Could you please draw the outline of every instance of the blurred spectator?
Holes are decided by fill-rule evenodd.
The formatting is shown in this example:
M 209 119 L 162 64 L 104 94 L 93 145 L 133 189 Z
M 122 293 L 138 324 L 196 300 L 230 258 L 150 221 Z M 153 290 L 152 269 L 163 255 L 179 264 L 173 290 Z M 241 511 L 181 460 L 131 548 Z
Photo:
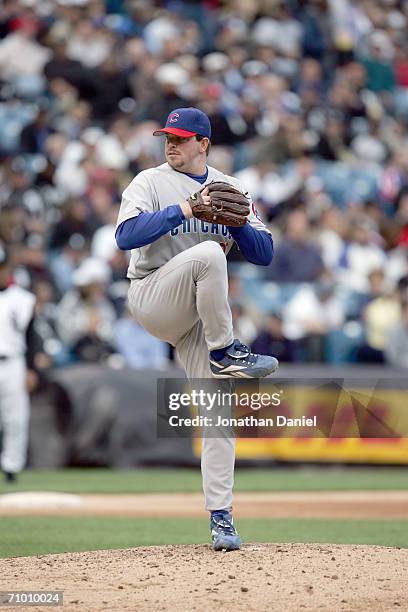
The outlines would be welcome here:
M 234 332 L 234 336 L 241 338 L 244 343 L 251 345 L 257 333 L 257 328 L 254 322 L 249 315 L 245 313 L 245 310 L 242 304 L 237 302 L 231 304 L 231 308 Z
M 304 109 L 307 114 L 320 107 L 324 93 L 323 70 L 321 64 L 317 61 L 307 57 L 300 62 L 298 80 L 296 88 Z
M 339 299 L 335 296 L 333 283 L 327 280 L 321 280 L 314 288 L 309 285 L 303 285 L 285 307 L 283 315 L 283 333 L 293 344 L 296 360 L 311 362 L 323 362 L 325 358 L 325 337 L 328 332 L 340 328 L 344 321 L 345 315 L 343 307 Z
M 300 21 L 303 25 L 302 42 L 303 56 L 310 57 L 320 60 L 326 59 L 332 43 L 331 38 L 331 28 L 329 6 L 328 0 L 314 0 L 313 2 L 301 3 Z
M 36 364 L 38 370 L 45 370 L 52 366 L 57 366 L 64 365 L 69 362 L 69 357 L 64 345 L 60 339 L 57 332 L 57 309 L 55 292 L 51 283 L 46 280 L 39 280 L 33 284 L 33 292 L 36 296 L 35 317 L 34 323 L 36 335 L 40 338 L 43 352 L 41 358 L 37 356 L 37 363 L 40 358 L 41 362 Z
M 109 201 L 109 207 L 101 215 L 101 220 L 103 224 L 97 229 L 93 235 L 91 247 L 91 255 L 109 262 L 114 256 L 117 250 L 117 247 L 115 237 L 115 229 L 118 212 L 118 206 L 112 206 Z
M 126 312 L 115 324 L 113 334 L 113 344 L 117 352 L 124 357 L 126 366 L 132 369 L 165 369 L 168 364 L 168 348 L 165 343 L 152 336 L 147 332 L 131 317 L 130 313 Z
M 400 246 L 390 251 L 385 267 L 388 284 L 392 287 L 394 287 L 406 278 L 408 277 L 408 248 L 405 246 Z
M 386 94 L 393 91 L 395 87 L 395 75 L 392 61 L 393 53 L 393 48 L 392 43 L 387 33 L 382 30 L 374 30 L 369 37 L 369 44 L 368 55 L 360 61 L 367 70 L 367 88 L 379 94 Z
M 50 44 L 53 54 L 44 67 L 44 75 L 49 82 L 55 79 L 62 79 L 78 90 L 80 97 L 89 98 L 95 94 L 95 78 L 92 72 L 84 67 L 79 61 L 69 58 L 67 54 L 67 44 L 61 38 Z
M 36 35 L 39 29 L 39 22 L 34 18 L 27 15 L 15 20 L 13 27 L 10 32 L 0 43 L 0 76 L 2 80 L 14 82 L 18 79 L 22 77 L 35 80 L 39 87 L 37 93 L 41 93 L 40 85 L 41 85 L 40 77 L 44 66 L 52 54 L 49 49 L 39 44 L 36 39 Z
M 180 26 L 182 25 L 174 13 L 165 13 L 163 12 L 150 20 L 144 28 L 143 33 L 147 49 L 153 54 L 161 56 L 165 49 L 166 44 L 170 41 L 179 39 L 182 34 Z
M 386 160 L 388 152 L 386 147 L 382 140 L 382 136 L 379 132 L 379 126 L 376 122 L 371 122 L 367 131 L 359 134 L 351 141 L 350 146 L 357 159 L 369 163 L 384 163 Z
M 161 123 L 165 121 L 170 111 L 176 108 L 186 107 L 190 105 L 188 100 L 183 94 L 183 87 L 187 85 L 188 79 L 188 74 L 182 67 L 175 63 L 163 63 L 157 70 L 155 74 L 156 90 L 153 82 L 153 90 L 154 94 L 149 101 L 149 106 L 146 110 L 147 118 Z
M 385 276 L 384 270 L 380 268 L 379 269 L 375 269 L 368 275 L 369 285 L 369 290 L 365 293 L 360 295 L 362 296 L 361 309 L 359 313 L 359 316 L 363 317 L 364 313 L 363 312 L 367 305 L 374 300 L 381 297 L 386 293 L 387 283 Z
M 66 200 L 64 208 L 62 212 L 62 216 L 55 228 L 54 232 L 50 237 L 49 245 L 51 249 L 59 249 L 69 242 L 70 238 L 75 234 L 80 234 L 86 239 L 91 237 L 98 224 L 88 207 L 84 199 L 77 198 L 75 199 Z
M 113 307 L 106 297 L 105 292 L 110 273 L 107 264 L 97 259 L 89 258 L 84 260 L 75 272 L 73 277 L 75 288 L 65 294 L 58 306 L 57 323 L 59 335 L 69 348 L 76 359 L 80 361 L 101 361 L 107 358 L 113 351 L 112 344 L 115 320 L 115 313 Z
M 320 133 L 318 141 L 313 152 L 319 157 L 328 161 L 337 161 L 346 160 L 350 153 L 349 148 L 350 144 L 344 119 L 341 112 L 328 112 L 324 125 L 324 130 Z
M 120 101 L 126 98 L 131 98 L 132 92 L 128 78 L 121 70 L 116 55 L 109 55 L 100 66 L 95 74 L 94 91 L 90 101 L 92 106 L 93 117 L 96 121 L 106 125 L 113 116 L 120 111 L 119 105 Z
M 406 40 L 402 39 L 396 41 L 395 46 L 394 67 L 396 83 L 397 86 L 394 92 L 393 99 L 395 107 L 395 112 L 397 117 L 401 117 L 406 120 L 408 113 L 408 46 Z
M 381 288 L 381 277 L 376 274 L 371 274 L 372 288 L 372 292 L 371 299 L 365 308 L 363 314 L 363 318 L 365 325 L 365 344 L 359 349 L 357 357 L 359 361 L 367 363 L 384 363 L 384 351 L 386 346 L 388 333 L 397 323 L 400 319 L 401 312 L 400 301 L 396 293 L 389 293 L 384 288 L 384 284 Z
M 283 117 L 279 128 L 273 136 L 273 147 L 271 152 L 275 162 L 281 164 L 288 159 L 299 159 L 303 158 L 312 152 L 315 144 L 315 138 L 310 139 L 310 135 L 306 129 L 306 122 L 299 109 L 295 108 L 293 112 L 289 112 Z M 289 94 L 285 101 L 292 103 L 292 94 Z M 296 107 L 300 104 L 300 100 L 294 99 Z
M 408 300 L 406 296 L 402 303 L 402 309 L 400 321 L 391 328 L 385 344 L 385 349 L 386 359 L 389 364 L 396 367 L 408 368 Z
M 275 0 L 267 9 L 265 4 L 266 15 L 260 18 L 255 24 L 252 35 L 253 41 L 259 45 L 271 45 L 281 56 L 293 59 L 298 58 L 300 53 L 300 45 L 302 30 L 301 26 L 292 16 L 288 3 L 282 0 Z
M 50 126 L 47 111 L 43 108 L 39 108 L 35 120 L 31 123 L 23 128 L 20 137 L 20 146 L 21 152 L 31 154 L 40 153 L 44 153 L 46 140 L 50 134 L 54 133 L 54 129 Z
M 298 166 L 283 175 L 279 174 L 275 165 L 258 153 L 257 157 L 259 158 L 255 165 L 248 167 L 236 173 L 236 175 L 248 189 L 254 201 L 261 201 L 266 205 L 268 216 L 274 216 L 281 211 L 280 205 L 287 203 L 301 189 L 302 183 L 302 175 L 298 170 Z
M 57 288 L 59 296 L 62 296 L 73 287 L 73 273 L 87 254 L 88 250 L 85 238 L 81 233 L 72 233 L 69 237 L 66 242 L 62 242 L 60 250 L 56 252 L 50 263 L 50 269 L 55 286 Z
M 93 69 L 101 65 L 109 56 L 113 50 L 114 39 L 108 31 L 101 28 L 97 29 L 91 20 L 84 19 L 77 24 L 73 36 L 69 39 L 67 47 L 67 55 L 70 59 L 80 61 L 85 67 Z
M 340 264 L 343 269 L 340 273 L 340 278 L 345 285 L 358 292 L 363 292 L 367 291 L 369 285 L 368 280 L 368 275 L 375 269 L 382 268 L 385 263 L 386 259 L 384 252 L 375 242 L 375 228 L 372 223 L 366 217 L 358 217 L 352 223 L 349 231 L 350 239 L 342 255 Z
M 257 336 L 252 344 L 252 350 L 257 353 L 275 356 L 281 362 L 291 362 L 295 360 L 295 352 L 292 342 L 283 334 L 283 322 L 281 316 L 275 313 L 269 313 L 266 317 Z
M 44 208 L 44 203 L 40 195 L 33 185 L 33 177 L 28 165 L 22 157 L 15 157 L 10 163 L 4 166 L 5 180 L 0 190 L 0 208 L 3 207 L 7 209 L 20 209 L 26 222 L 28 221 L 29 216 L 35 216 L 43 214 Z M 9 232 L 12 233 L 11 227 Z
M 283 238 L 277 247 L 272 264 L 267 271 L 267 275 L 269 279 L 281 282 L 312 282 L 316 280 L 323 270 L 323 262 L 319 249 L 312 243 L 310 229 L 305 210 L 299 209 L 290 213 L 287 220 L 286 229 Z
M 399 226 L 400 230 L 398 238 L 398 244 L 408 249 L 408 185 L 401 190 L 396 205 L 396 220 Z
M 344 238 L 346 230 L 346 226 L 345 221 L 338 208 L 333 205 L 329 205 L 321 214 L 320 223 L 320 230 L 318 234 L 318 242 L 320 246 L 323 263 L 326 269 L 336 272 L 345 248 Z
M 380 195 L 384 201 L 391 204 L 395 204 L 400 193 L 408 184 L 408 153 L 402 145 L 401 148 L 397 149 L 389 164 L 385 167 L 380 180 Z
M 68 136 L 72 140 L 79 138 L 89 125 L 91 114 L 91 105 L 87 102 L 83 100 L 78 100 L 75 104 L 66 109 L 66 113 L 58 120 L 58 127 L 60 131 Z
M 0 7 L 0 39 L 5 38 L 10 31 L 12 20 L 16 12 L 15 0 L 4 0 Z

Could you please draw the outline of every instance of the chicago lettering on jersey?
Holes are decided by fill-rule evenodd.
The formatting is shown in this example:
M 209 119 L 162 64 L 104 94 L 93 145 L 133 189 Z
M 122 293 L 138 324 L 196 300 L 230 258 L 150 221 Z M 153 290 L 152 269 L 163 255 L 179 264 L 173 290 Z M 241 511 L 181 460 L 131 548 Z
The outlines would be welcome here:
M 226 225 L 212 224 L 208 223 L 199 219 L 193 218 L 192 220 L 188 219 L 183 221 L 182 225 L 171 230 L 170 230 L 169 234 L 174 237 L 180 234 L 203 233 L 209 233 L 215 235 L 220 235 L 229 239 L 232 239 L 228 229 Z

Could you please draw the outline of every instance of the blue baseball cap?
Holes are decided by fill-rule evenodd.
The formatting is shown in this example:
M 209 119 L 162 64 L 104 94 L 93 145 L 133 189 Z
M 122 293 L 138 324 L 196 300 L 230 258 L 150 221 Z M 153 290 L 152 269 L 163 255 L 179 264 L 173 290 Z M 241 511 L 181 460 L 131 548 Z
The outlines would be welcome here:
M 180 137 L 187 138 L 199 135 L 204 137 L 211 138 L 211 125 L 208 116 L 202 111 L 193 107 L 189 107 L 187 108 L 179 108 L 172 111 L 169 114 L 164 128 L 157 130 L 152 134 L 156 136 L 165 133 L 172 134 Z

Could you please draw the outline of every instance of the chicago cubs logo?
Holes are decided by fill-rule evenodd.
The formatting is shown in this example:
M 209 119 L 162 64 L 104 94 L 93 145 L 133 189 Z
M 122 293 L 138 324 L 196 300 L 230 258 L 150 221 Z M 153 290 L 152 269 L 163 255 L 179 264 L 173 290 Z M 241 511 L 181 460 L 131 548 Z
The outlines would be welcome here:
M 177 122 L 178 119 L 180 115 L 178 113 L 174 113 L 169 116 L 169 123 L 172 123 Z

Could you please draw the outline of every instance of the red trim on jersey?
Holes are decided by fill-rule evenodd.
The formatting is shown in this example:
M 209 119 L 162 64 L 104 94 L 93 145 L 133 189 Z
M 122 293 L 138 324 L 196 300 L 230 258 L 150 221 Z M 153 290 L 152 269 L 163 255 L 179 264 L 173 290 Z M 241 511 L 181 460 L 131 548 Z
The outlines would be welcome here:
M 261 221 L 261 218 L 256 208 L 255 207 L 254 202 L 252 202 L 252 209 L 253 213 L 257 218 L 257 219 Z

